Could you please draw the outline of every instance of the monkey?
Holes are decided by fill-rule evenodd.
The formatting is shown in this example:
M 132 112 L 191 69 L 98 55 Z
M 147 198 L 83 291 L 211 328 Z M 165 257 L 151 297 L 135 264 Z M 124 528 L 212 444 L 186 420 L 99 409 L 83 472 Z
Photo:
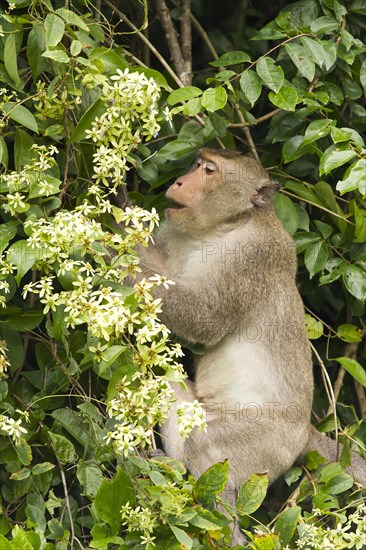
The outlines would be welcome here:
M 316 449 L 330 461 L 336 458 L 335 442 L 313 429 L 310 422 L 313 394 L 313 383 L 311 350 L 305 329 L 304 307 L 296 283 L 297 260 L 294 242 L 275 214 L 272 199 L 279 186 L 269 178 L 266 171 L 252 155 L 202 148 L 191 170 L 176 179 L 165 194 L 170 203 L 166 211 L 166 218 L 155 235 L 155 244 L 142 251 L 140 277 L 162 274 L 176 283 L 168 288 L 160 284 L 154 295 L 162 300 L 161 321 L 183 341 L 203 346 L 204 354 L 196 361 L 194 382 L 187 380 L 185 390 L 179 383 L 171 383 L 177 402 L 198 400 L 205 407 L 207 431 L 194 431 L 184 441 L 178 432 L 176 405 L 160 429 L 164 450 L 168 456 L 182 461 L 196 479 L 215 463 L 228 459 L 230 468 L 229 481 L 223 497 L 234 510 L 239 487 L 254 473 L 266 473 L 271 483 L 289 469 L 307 450 Z M 366 463 L 359 457 L 353 457 L 353 473 L 366 482 Z M 243 544 L 244 540 L 236 520 L 232 537 L 233 544 Z

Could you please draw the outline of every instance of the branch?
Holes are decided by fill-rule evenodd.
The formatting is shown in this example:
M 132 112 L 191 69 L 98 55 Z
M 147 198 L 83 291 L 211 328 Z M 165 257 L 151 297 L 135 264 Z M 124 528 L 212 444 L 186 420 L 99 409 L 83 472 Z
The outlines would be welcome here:
M 160 62 L 168 73 L 177 84 L 179 87 L 183 87 L 184 85 L 181 81 L 168 63 L 163 57 L 160 53 L 140 30 L 129 20 L 125 14 L 116 8 L 110 0 L 104 0 L 105 4 L 109 6 L 118 16 L 122 22 L 126 23 L 134 32 L 147 46 Z
M 175 29 L 171 19 L 170 12 L 166 5 L 165 0 L 156 0 L 157 12 L 159 18 L 163 29 L 165 33 L 167 42 L 169 47 L 173 63 L 180 79 L 185 85 L 186 83 L 184 76 L 185 70 L 183 58 L 178 39 L 177 33 Z
M 181 0 L 181 27 L 181 50 L 184 63 L 184 74 L 180 75 L 183 82 L 187 80 L 190 84 L 192 80 L 192 47 L 191 24 L 191 0 Z

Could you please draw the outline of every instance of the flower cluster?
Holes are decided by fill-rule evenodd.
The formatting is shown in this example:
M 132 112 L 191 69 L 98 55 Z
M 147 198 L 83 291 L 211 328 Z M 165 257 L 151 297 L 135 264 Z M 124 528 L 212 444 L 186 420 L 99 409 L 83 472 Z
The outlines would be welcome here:
M 7 348 L 6 343 L 4 340 L 0 340 L 0 380 L 2 379 L 6 379 L 8 375 L 7 376 L 7 371 L 10 364 L 7 355 Z
M 20 213 L 26 212 L 30 207 L 29 201 L 38 197 L 43 196 L 47 197 L 58 192 L 60 180 L 51 175 L 50 170 L 57 164 L 54 155 L 58 153 L 57 148 L 53 145 L 48 147 L 34 144 L 31 149 L 33 153 L 33 158 L 31 162 L 25 165 L 21 171 L 11 171 L 7 173 L 0 174 L 1 193 L 5 196 L 1 196 L 2 208 L 13 216 Z
M 178 405 L 177 410 L 177 417 L 179 432 L 182 438 L 186 438 L 196 426 L 199 430 L 207 427 L 204 411 L 202 404 L 195 400 L 192 402 L 182 402 Z
M 140 543 L 148 549 L 156 547 L 155 542 L 156 538 L 153 534 L 155 529 L 159 527 L 161 524 L 166 525 L 172 517 L 182 517 L 188 507 L 193 506 L 192 492 L 192 488 L 188 482 L 182 486 L 180 481 L 175 477 L 173 482 L 166 478 L 164 485 L 160 487 L 156 497 L 154 499 L 154 493 L 150 494 L 148 499 L 140 498 L 137 506 L 134 508 L 128 503 L 121 508 L 122 523 L 127 526 L 127 531 L 140 533 Z M 155 503 L 151 507 L 151 501 Z
M 306 523 L 302 523 L 298 528 L 299 532 L 299 538 L 296 542 L 296 548 L 300 550 L 310 549 L 321 550 L 336 550 L 349 549 L 362 550 L 366 545 L 366 503 L 361 503 L 357 508 L 355 512 L 349 516 L 338 514 L 338 522 L 336 528 L 327 527 L 311 522 L 311 515 L 308 519 Z M 316 521 L 317 516 L 322 515 L 321 511 L 314 509 L 312 515 Z M 284 550 L 291 550 L 288 546 Z
M 26 429 L 21 425 L 23 420 L 28 421 L 28 416 L 26 412 L 17 409 L 16 411 L 21 417 L 17 420 L 6 415 L 0 413 L 0 430 L 6 433 L 10 437 L 11 437 L 16 445 L 24 435 L 28 433 Z
M 148 140 L 157 135 L 160 128 L 158 121 L 159 110 L 157 103 L 160 96 L 160 88 L 152 78 L 148 79 L 143 73 L 131 72 L 128 68 L 123 71 L 118 69 L 116 74 L 104 80 L 101 98 L 106 107 L 106 111 L 93 122 L 92 129 L 86 131 L 86 135 L 97 144 L 98 148 L 94 156 L 94 178 L 97 184 L 101 184 L 114 189 L 124 182 L 126 172 L 129 168 L 128 162 L 131 162 L 130 153 L 141 143 L 143 139 Z M 97 185 L 91 187 L 90 192 L 94 193 L 97 200 L 102 200 L 101 187 Z
M 131 532 L 136 531 L 140 531 L 144 534 L 141 537 L 141 543 L 148 547 L 155 546 L 154 540 L 156 539 L 151 534 L 158 525 L 158 518 L 150 508 L 139 506 L 133 509 L 129 503 L 128 503 L 122 507 L 121 511 L 122 523 L 127 526 L 127 531 Z

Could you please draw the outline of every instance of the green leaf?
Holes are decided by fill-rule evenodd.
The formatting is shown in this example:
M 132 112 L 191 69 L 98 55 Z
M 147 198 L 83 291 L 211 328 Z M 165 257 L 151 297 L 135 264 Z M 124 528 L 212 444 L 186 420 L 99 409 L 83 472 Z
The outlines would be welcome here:
M 267 474 L 253 474 L 240 488 L 237 500 L 237 511 L 239 515 L 253 514 L 260 506 L 266 497 L 269 480 Z
M 48 434 L 54 447 L 54 451 L 60 462 L 65 464 L 74 462 L 78 458 L 73 444 L 65 437 L 59 434 L 54 433 L 48 430 Z
M 246 99 L 249 103 L 253 106 L 261 93 L 262 86 L 262 82 L 256 72 L 252 70 L 247 70 L 242 73 L 240 80 L 240 85 Z
M 332 146 L 325 151 L 320 160 L 319 170 L 321 174 L 327 174 L 341 166 L 356 156 L 356 152 L 353 150 L 337 150 L 337 148 L 332 148 Z
M 16 445 L 15 448 L 17 455 L 18 458 L 21 464 L 28 466 L 31 464 L 32 458 L 32 451 L 31 447 L 26 440 L 22 439 L 20 439 Z
M 188 86 L 186 87 L 175 90 L 168 96 L 167 101 L 169 105 L 173 105 L 202 95 L 202 89 L 192 86 Z
M 106 73 L 116 72 L 116 69 L 124 70 L 128 65 L 127 61 L 120 55 L 116 51 L 109 48 L 103 47 L 93 48 L 89 55 L 90 60 L 99 60 L 103 63 L 104 69 Z
M 38 129 L 38 125 L 35 118 L 31 112 L 27 108 L 22 105 L 19 105 L 14 102 L 7 102 L 1 107 L 6 115 L 13 120 L 21 124 L 27 128 L 35 132 L 35 133 L 39 133 Z
M 19 284 L 24 275 L 31 269 L 41 254 L 40 250 L 29 248 L 27 240 L 19 240 L 12 244 L 9 248 L 7 252 L 8 257 L 9 261 L 15 265 L 17 269 L 17 274 L 15 277 L 17 284 Z
M 347 265 L 345 261 L 338 258 L 330 258 L 326 263 L 324 269 L 330 273 L 324 274 L 320 277 L 319 281 L 319 285 L 329 284 L 337 280 L 342 276 L 346 269 Z
M 339 128 L 335 127 L 331 131 L 331 136 L 334 143 L 344 142 L 351 140 L 356 144 L 363 148 L 364 145 L 363 138 L 357 131 L 351 128 L 345 127 Z
M 314 232 L 308 231 L 304 232 L 299 232 L 294 235 L 293 236 L 296 245 L 297 253 L 298 254 L 299 254 L 305 250 L 312 244 L 321 240 L 321 238 L 319 234 Z
M 32 72 L 33 80 L 36 81 L 39 75 L 47 69 L 48 63 L 46 59 L 41 57 L 41 55 L 44 50 L 40 46 L 35 29 L 33 28 L 30 32 L 28 36 L 27 47 L 27 56 L 30 68 Z M 45 33 L 42 25 L 36 25 L 34 22 L 33 26 L 38 28 L 41 27 L 41 31 L 37 30 L 37 32 Z
M 328 258 L 328 249 L 326 244 L 324 241 L 320 241 L 313 244 L 308 247 L 305 253 L 304 260 L 306 266 L 309 272 L 311 278 L 317 273 L 323 269 L 326 262 Z
M 277 193 L 274 198 L 274 206 L 277 216 L 281 221 L 283 225 L 290 235 L 293 235 L 296 231 L 298 227 L 299 221 L 297 211 L 294 204 L 290 198 L 285 195 L 281 193 Z
M 103 475 L 101 470 L 97 464 L 92 462 L 88 463 L 84 462 L 83 460 L 79 460 L 77 467 L 77 477 L 83 490 L 83 495 L 91 499 L 94 499 L 103 481 Z
M 72 40 L 70 47 L 70 52 L 72 57 L 75 57 L 79 55 L 82 49 L 82 45 L 80 41 L 78 40 Z
M 309 339 L 316 339 L 320 338 L 323 334 L 324 328 L 323 324 L 320 320 L 316 320 L 315 318 L 308 314 L 305 314 L 306 328 L 306 332 Z
M 337 182 L 336 189 L 342 194 L 351 191 L 358 188 L 360 192 L 363 196 L 366 192 L 366 159 L 360 159 L 350 166 L 346 171 L 344 175 L 344 179 Z
M 299 44 L 291 43 L 285 44 L 285 48 L 289 56 L 297 68 L 300 73 L 311 82 L 313 80 L 315 73 L 315 64 L 309 57 L 304 47 Z
M 210 88 L 204 91 L 201 100 L 202 106 L 206 108 L 210 112 L 216 111 L 223 108 L 227 102 L 227 93 L 224 87 L 217 87 L 215 88 Z
M 354 265 L 348 265 L 344 272 L 342 276 L 343 281 L 348 291 L 355 297 L 363 302 L 366 300 L 366 272 L 362 269 Z
M 210 65 L 217 67 L 223 67 L 227 66 L 246 62 L 250 62 L 251 60 L 248 54 L 242 51 L 231 51 L 223 54 L 216 60 L 210 62 Z
M 257 74 L 268 87 L 276 93 L 279 92 L 284 82 L 284 75 L 282 67 L 278 66 L 272 58 L 266 56 L 260 58 L 257 63 L 256 68 Z
M 10 365 L 9 372 L 13 375 L 17 370 L 23 366 L 25 357 L 25 351 L 22 339 L 18 332 L 13 330 L 8 324 L 4 323 L 0 323 L 0 338 L 6 341 L 7 345 L 7 355 L 10 361 Z
M 9 242 L 13 239 L 17 232 L 18 224 L 18 222 L 14 221 L 10 221 L 5 223 L 0 224 L 0 254 L 6 248 Z
M 46 36 L 46 40 L 47 48 L 56 46 L 62 39 L 64 34 L 65 28 L 65 24 L 63 20 L 60 16 L 55 13 L 51 13 L 46 16 L 44 23 L 45 32 Z
M 229 465 L 227 460 L 224 462 L 220 462 L 215 464 L 211 467 L 202 475 L 199 478 L 196 482 L 193 488 L 193 492 L 195 497 L 203 506 L 208 507 L 212 505 L 217 495 L 223 491 L 228 481 L 229 473 Z
M 320 119 L 314 121 L 310 123 L 306 129 L 303 142 L 303 145 L 311 143 L 317 140 L 322 138 L 330 133 L 331 129 L 335 124 L 335 121 L 331 119 Z
M 320 67 L 326 66 L 325 65 L 326 58 L 324 49 L 322 45 L 318 40 L 307 37 L 302 37 L 301 40 L 304 45 L 305 50 L 314 62 Z
M 90 30 L 89 26 L 85 23 L 84 19 L 78 15 L 75 11 L 71 11 L 68 9 L 63 7 L 56 10 L 55 13 L 61 17 L 68 24 L 74 26 L 76 26 L 83 30 L 87 32 L 91 31 Z
M 0 546 L 1 550 L 14 550 L 14 546 L 13 545 L 8 539 L 6 539 L 4 535 L 0 534 Z M 20 550 L 20 548 L 18 549 Z
M 101 99 L 99 99 L 93 104 L 89 108 L 84 114 L 76 126 L 73 130 L 70 137 L 70 142 L 78 142 L 83 140 L 87 137 L 85 131 L 91 129 L 93 121 L 98 117 L 100 117 L 106 110 L 105 105 Z
M 40 475 L 45 473 L 55 468 L 55 465 L 49 462 L 45 462 L 37 464 L 32 468 L 32 474 L 35 475 Z
M 289 486 L 296 482 L 301 476 L 302 474 L 302 468 L 298 466 L 295 465 L 290 468 L 284 475 L 284 479 L 287 485 Z
M 202 106 L 201 99 L 199 98 L 194 98 L 185 103 L 183 109 L 183 114 L 187 116 L 193 116 L 198 113 L 202 111 Z
M 276 94 L 271 91 L 268 96 L 271 102 L 278 107 L 287 111 L 295 111 L 298 100 L 298 96 L 296 88 L 293 86 L 283 86 L 280 91 Z
M 15 167 L 17 171 L 20 171 L 24 165 L 29 164 L 34 156 L 35 152 L 31 149 L 34 143 L 33 137 L 29 135 L 29 133 L 17 127 L 15 132 L 14 153 L 14 157 Z
M 360 81 L 365 93 L 366 93 L 366 58 L 365 58 L 362 63 L 360 69 Z
M 178 159 L 187 155 L 191 153 L 197 149 L 197 144 L 183 140 L 178 139 L 163 146 L 159 151 L 157 155 L 158 158 L 170 162 Z
M 304 137 L 300 135 L 297 135 L 292 137 L 284 143 L 282 150 L 282 155 L 285 163 L 287 163 L 297 159 L 304 155 L 306 153 L 306 149 L 303 149 L 302 146 L 304 139 Z
M 299 519 L 301 515 L 301 508 L 298 506 L 293 506 L 281 512 L 277 518 L 273 529 L 275 533 L 279 533 L 279 538 L 282 548 L 285 548 L 290 542 L 295 532 L 296 527 Z
M 327 16 L 322 16 L 312 22 L 310 27 L 312 32 L 315 34 L 320 34 L 329 33 L 339 27 L 339 22 L 331 17 Z
M 353 342 L 361 342 L 362 340 L 362 329 L 361 329 L 356 326 L 352 324 L 341 324 L 337 329 L 337 336 L 342 340 L 346 342 L 352 343 Z
M 6 169 L 8 165 L 8 150 L 7 145 L 3 137 L 0 137 L 0 164 L 2 164 Z
M 358 208 L 356 201 L 354 201 L 353 206 L 354 206 L 355 220 L 355 234 L 354 241 L 357 242 L 362 242 L 362 243 L 366 242 L 366 209 Z
M 320 41 L 324 51 L 325 56 L 324 65 L 326 70 L 329 71 L 334 64 L 335 64 L 337 57 L 337 52 L 336 47 L 334 43 L 330 41 L 326 41 L 322 40 L 323 41 Z
M 48 49 L 46 51 L 42 53 L 43 58 L 44 57 L 60 63 L 66 64 L 70 62 L 70 59 L 64 50 L 60 49 L 56 49 L 52 50 Z
M 52 417 L 69 433 L 74 437 L 76 441 L 84 447 L 92 444 L 92 441 L 88 433 L 87 428 L 87 424 L 80 417 L 77 411 L 66 408 L 56 410 L 51 413 Z
M 135 495 L 132 483 L 130 477 L 118 466 L 117 473 L 112 481 L 103 480 L 98 490 L 93 504 L 97 519 L 105 522 L 112 527 L 120 526 L 121 522 L 121 510 L 122 506 L 128 503 L 133 507 L 135 503 Z
M 310 451 L 306 453 L 305 460 L 305 464 L 307 469 L 312 470 L 310 471 L 315 470 L 320 466 L 327 463 L 327 461 L 318 451 L 314 450 L 315 451 Z
M 278 29 L 274 28 L 272 28 L 267 25 L 267 26 L 263 28 L 256 34 L 250 39 L 253 40 L 276 40 L 285 37 L 286 35 Z
M 360 364 L 360 363 L 355 360 L 348 357 L 339 357 L 334 359 L 342 365 L 344 369 L 352 375 L 352 377 L 365 387 L 366 387 L 366 372 L 364 368 Z
M 193 541 L 186 532 L 179 528 L 175 526 L 169 524 L 172 531 L 177 539 L 183 546 L 189 550 L 193 547 Z
M 15 481 L 20 481 L 29 477 L 31 473 L 29 469 L 27 468 L 23 468 L 23 469 L 17 472 L 13 472 L 15 473 L 11 474 L 10 479 L 17 480 Z
M 325 489 L 329 494 L 334 495 L 340 494 L 352 488 L 354 483 L 353 478 L 349 475 L 345 473 L 341 473 L 330 480 L 326 485 Z
M 15 32 L 11 32 L 6 36 L 3 54 L 3 59 L 5 67 L 9 75 L 16 85 L 20 85 L 20 79 L 18 71 L 17 63 L 16 40 L 16 36 Z

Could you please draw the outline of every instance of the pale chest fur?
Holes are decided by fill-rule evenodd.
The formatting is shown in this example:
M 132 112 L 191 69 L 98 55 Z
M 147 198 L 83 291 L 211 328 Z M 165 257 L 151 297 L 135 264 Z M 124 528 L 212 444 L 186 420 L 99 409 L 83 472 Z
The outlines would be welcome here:
M 279 395 L 277 390 L 276 377 L 277 370 L 274 364 L 274 359 L 266 345 L 262 342 L 249 342 L 234 335 L 211 350 L 198 362 L 196 373 L 196 387 L 198 398 L 204 402 L 214 401 L 219 403 L 223 402 L 228 406 L 234 406 L 237 402 L 244 406 L 253 403 L 260 405 L 267 402 L 282 401 L 284 395 Z

